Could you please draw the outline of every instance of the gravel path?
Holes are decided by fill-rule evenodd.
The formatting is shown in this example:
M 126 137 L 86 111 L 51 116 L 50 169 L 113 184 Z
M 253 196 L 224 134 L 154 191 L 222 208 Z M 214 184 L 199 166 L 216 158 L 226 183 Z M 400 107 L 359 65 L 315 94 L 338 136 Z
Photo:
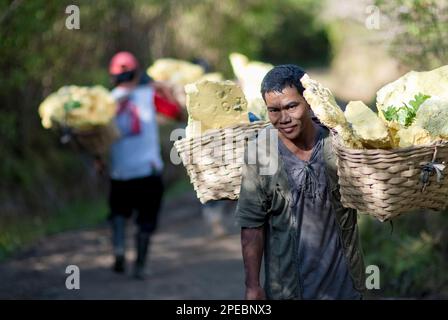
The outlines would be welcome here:
M 216 239 L 210 235 L 201 214 L 201 206 L 192 193 L 188 192 L 177 199 L 163 205 L 158 232 L 154 237 L 148 262 L 150 276 L 144 281 L 133 280 L 129 274 L 123 275 L 113 273 L 110 268 L 113 261 L 111 254 L 110 231 L 107 224 L 97 228 L 63 233 L 43 239 L 30 248 L 0 265 L 0 299 L 242 299 L 244 290 L 243 281 L 243 271 L 238 230 L 233 224 L 233 215 L 234 203 L 229 202 L 226 218 L 226 223 L 229 233 L 225 236 Z M 68 290 L 65 286 L 66 277 L 65 270 L 68 265 L 77 265 L 80 271 L 80 290 Z M 134 226 L 129 222 L 127 239 L 128 247 L 129 273 L 134 256 L 133 243 Z

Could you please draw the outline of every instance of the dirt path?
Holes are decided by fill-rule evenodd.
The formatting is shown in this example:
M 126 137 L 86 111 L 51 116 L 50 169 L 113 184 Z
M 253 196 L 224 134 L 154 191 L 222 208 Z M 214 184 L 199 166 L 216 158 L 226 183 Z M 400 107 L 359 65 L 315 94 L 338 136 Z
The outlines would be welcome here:
M 229 214 L 225 217 L 228 223 L 229 235 L 216 239 L 209 235 L 201 215 L 201 206 L 192 193 L 186 193 L 181 197 L 163 206 L 158 233 L 154 236 L 148 266 L 152 275 L 143 281 L 134 280 L 128 275 L 114 274 L 110 269 L 113 260 L 110 254 L 109 227 L 105 225 L 94 229 L 69 232 L 45 238 L 29 249 L 10 260 L 0 264 L 0 299 L 180 299 L 240 299 L 243 295 L 243 270 L 238 232 L 233 225 L 232 206 L 229 207 Z M 65 286 L 66 277 L 65 270 L 68 265 L 77 265 L 80 270 L 80 290 L 67 290 Z M 129 272 L 134 255 L 133 248 L 133 227 L 129 225 L 127 242 L 128 248 Z

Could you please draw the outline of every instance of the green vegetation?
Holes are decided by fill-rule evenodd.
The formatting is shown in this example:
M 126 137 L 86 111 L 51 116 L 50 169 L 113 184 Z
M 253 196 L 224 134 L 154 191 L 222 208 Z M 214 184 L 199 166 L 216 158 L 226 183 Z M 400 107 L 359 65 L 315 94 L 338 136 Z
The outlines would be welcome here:
M 407 127 L 411 125 L 414 121 L 418 110 L 425 101 L 431 97 L 420 93 L 414 96 L 414 100 L 410 100 L 408 104 L 404 103 L 401 107 L 390 106 L 382 111 L 384 115 L 386 120 L 391 121 L 396 121 L 401 125 Z
M 68 230 L 90 227 L 95 226 L 104 221 L 107 215 L 107 207 L 105 201 L 78 201 L 73 203 L 67 204 L 62 208 L 57 210 L 46 216 L 37 215 L 24 217 L 18 217 L 2 218 L 0 225 L 0 260 L 2 260 L 18 250 L 30 245 L 44 236 Z
M 419 212 L 406 214 L 397 218 L 390 224 L 386 222 L 382 223 L 366 215 L 361 215 L 359 223 L 362 242 L 366 265 L 378 265 L 381 275 L 381 288 L 378 292 L 372 291 L 368 295 L 380 297 L 410 297 L 414 298 L 435 297 L 447 297 L 448 275 L 446 271 L 448 267 L 448 247 L 446 242 L 447 234 L 435 224 L 447 225 L 448 219 L 448 212 L 438 213 L 423 213 Z
M 446 1 L 434 0 L 377 0 L 375 1 L 381 10 L 381 14 L 387 16 L 389 21 L 387 27 L 391 35 L 392 40 L 390 49 L 393 56 L 411 68 L 421 70 L 429 70 L 445 64 L 448 60 L 448 6 Z

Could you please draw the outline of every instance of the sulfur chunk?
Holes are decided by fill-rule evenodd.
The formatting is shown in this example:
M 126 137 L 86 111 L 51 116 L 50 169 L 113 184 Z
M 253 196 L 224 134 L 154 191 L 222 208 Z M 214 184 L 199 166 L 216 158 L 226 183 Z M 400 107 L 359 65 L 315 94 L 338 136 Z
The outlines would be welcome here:
M 197 81 L 204 75 L 204 71 L 202 67 L 198 65 L 186 61 L 168 58 L 155 60 L 154 64 L 147 69 L 147 73 L 156 81 L 166 81 L 178 85 L 183 86 L 189 83 Z
M 364 147 L 369 148 L 388 148 L 392 146 L 387 126 L 385 124 L 367 105 L 360 101 L 351 101 L 347 106 L 344 114 L 348 122 L 352 125 L 352 129 L 361 141 Z
M 198 136 L 210 129 L 218 129 L 242 123 L 249 123 L 247 108 L 247 102 L 240 87 L 231 81 L 214 82 L 206 80 L 184 86 L 187 97 L 187 109 L 189 116 L 188 125 L 186 130 L 187 137 Z
M 398 147 L 402 148 L 417 145 L 428 144 L 432 142 L 431 136 L 428 131 L 419 126 L 415 124 L 407 128 L 402 127 L 401 129 L 397 131 L 397 137 L 399 142 Z
M 363 148 L 362 144 L 351 128 L 345 117 L 343 112 L 337 104 L 330 90 L 322 86 L 322 85 L 305 74 L 301 79 L 301 82 L 305 89 L 304 93 L 304 97 L 314 113 L 324 125 L 335 130 L 338 134 L 346 147 L 359 149 Z
M 53 120 L 57 118 L 58 119 L 62 119 L 64 115 L 64 111 L 60 102 L 60 98 L 57 93 L 51 93 L 40 105 L 38 111 L 41 118 L 41 122 L 43 127 L 47 129 L 51 128 L 53 124 Z
M 405 128 L 398 123 L 399 122 L 393 121 L 389 121 L 391 122 L 386 122 L 388 128 L 390 139 L 391 137 L 391 142 L 392 148 L 397 148 L 399 147 L 400 139 L 398 135 L 398 131 L 402 129 L 404 129 Z
M 198 81 L 205 80 L 217 82 L 224 81 L 224 78 L 222 74 L 218 72 L 213 72 L 215 73 L 207 73 L 202 76 Z
M 417 113 L 416 117 L 415 124 L 427 130 L 433 138 L 437 138 L 448 139 L 448 100 L 443 100 L 437 97 L 432 97 L 424 102 L 420 107 Z
M 379 116 L 384 119 L 382 111 L 390 106 L 397 108 L 414 99 L 414 96 L 418 93 L 431 96 L 437 96 L 444 100 L 448 100 L 448 65 L 429 71 L 423 72 L 411 71 L 395 81 L 384 86 L 377 93 L 377 108 L 379 112 Z
M 266 106 L 260 92 L 260 89 L 262 81 L 267 72 L 273 68 L 273 65 L 257 61 L 251 61 L 244 55 L 237 53 L 231 53 L 229 56 L 233 71 L 241 86 L 248 103 L 248 110 L 256 115 L 261 119 L 267 119 Z
M 42 120 L 42 124 L 44 128 L 50 128 L 55 124 L 62 125 L 81 130 L 86 130 L 96 126 L 101 126 L 109 124 L 112 120 L 116 111 L 116 105 L 115 101 L 107 89 L 101 86 L 87 87 L 81 87 L 80 86 L 65 86 L 61 88 L 56 92 L 50 95 L 43 101 L 39 107 L 39 113 Z

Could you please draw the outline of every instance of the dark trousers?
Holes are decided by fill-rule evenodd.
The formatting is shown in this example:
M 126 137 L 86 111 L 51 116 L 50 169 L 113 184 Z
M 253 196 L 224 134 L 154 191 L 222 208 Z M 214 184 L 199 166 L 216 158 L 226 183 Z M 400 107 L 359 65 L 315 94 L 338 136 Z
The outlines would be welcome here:
M 109 202 L 111 219 L 115 216 L 121 216 L 127 219 L 136 211 L 136 224 L 145 232 L 152 232 L 157 228 L 158 215 L 164 190 L 164 187 L 160 176 L 150 176 L 146 177 L 122 181 L 111 179 L 110 186 Z
M 110 184 L 109 204 L 110 208 L 110 220 L 112 225 L 113 235 L 112 239 L 115 255 L 124 255 L 125 247 L 125 223 L 127 219 L 131 217 L 133 213 L 136 213 L 136 221 L 138 228 L 137 239 L 145 239 L 145 242 L 149 241 L 149 237 L 157 229 L 158 215 L 164 190 L 164 187 L 160 176 L 148 176 L 148 177 L 133 179 L 124 181 L 111 179 Z

